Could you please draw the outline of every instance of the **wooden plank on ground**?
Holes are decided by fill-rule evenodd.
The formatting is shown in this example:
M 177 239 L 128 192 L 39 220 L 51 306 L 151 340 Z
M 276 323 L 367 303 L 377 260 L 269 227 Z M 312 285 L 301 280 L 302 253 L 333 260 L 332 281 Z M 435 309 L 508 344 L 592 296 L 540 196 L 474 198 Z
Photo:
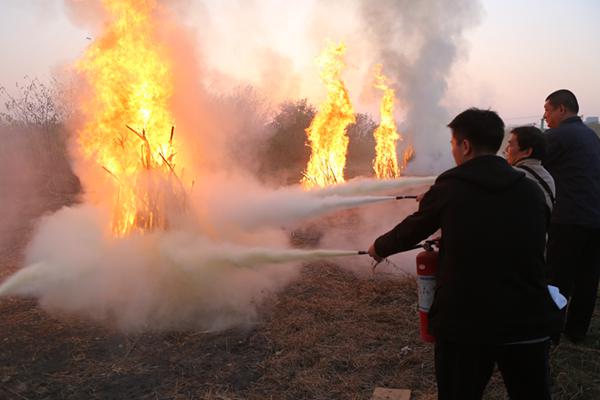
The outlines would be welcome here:
M 374 391 L 371 400 L 410 400 L 411 391 L 407 389 L 392 389 L 377 387 Z

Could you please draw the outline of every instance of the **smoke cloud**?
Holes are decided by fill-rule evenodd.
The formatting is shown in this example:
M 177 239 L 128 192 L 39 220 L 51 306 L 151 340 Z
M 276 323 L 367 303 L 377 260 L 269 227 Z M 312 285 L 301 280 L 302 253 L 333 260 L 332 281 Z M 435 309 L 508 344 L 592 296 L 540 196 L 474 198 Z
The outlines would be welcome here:
M 448 145 L 449 137 L 446 126 L 451 117 L 441 104 L 447 89 L 447 81 L 452 67 L 463 47 L 463 33 L 478 22 L 482 11 L 478 0 L 461 0 L 452 2 L 452 9 L 445 3 L 433 0 L 416 2 L 405 0 L 386 0 L 375 2 L 363 0 L 361 4 L 365 27 L 373 34 L 375 48 L 379 54 L 386 74 L 392 78 L 393 86 L 406 109 L 405 121 L 401 126 L 402 132 L 406 134 L 414 144 L 416 152 L 415 159 L 409 164 L 408 173 L 437 173 L 452 166 Z
M 35 219 L 43 213 L 74 201 L 77 183 L 65 158 L 66 150 L 61 140 L 48 141 L 48 132 L 31 127 L 0 127 L 0 139 L 2 143 L 0 147 L 0 198 L 0 258 L 5 261 L 21 259 L 22 253 L 14 249 L 20 249 L 29 238 Z M 8 270 L 0 270 L 0 278 L 8 273 Z
M 38 188 L 41 181 L 31 153 L 27 150 L 31 144 L 28 133 L 21 130 L 0 129 L 0 135 L 2 139 L 2 146 L 0 146 L 0 190 L 0 222 L 0 255 L 7 254 L 15 245 L 15 232 L 23 232 L 27 226 L 26 217 L 31 208 L 26 199 L 33 201 L 39 196 Z M 22 157 L 23 154 L 29 154 L 29 157 Z
M 383 63 L 385 74 L 392 77 L 405 117 L 404 127 L 418 154 L 411 169 L 414 174 L 434 174 L 449 165 L 447 115 L 440 104 L 446 89 L 446 78 L 458 53 L 463 31 L 477 20 L 477 2 L 464 0 L 449 14 L 433 1 L 415 4 L 407 1 L 349 2 L 342 7 L 331 2 L 316 2 L 298 6 L 251 2 L 223 2 L 159 1 L 162 19 L 156 35 L 165 45 L 165 57 L 174 67 L 174 95 L 170 104 L 176 121 L 175 138 L 182 143 L 176 161 L 185 168 L 180 177 L 188 195 L 186 212 L 169 215 L 169 230 L 116 238 L 109 232 L 110 220 L 108 207 L 92 202 L 105 192 L 106 172 L 74 150 L 72 155 L 76 174 L 86 178 L 83 204 L 63 209 L 40 220 L 26 254 L 25 267 L 0 286 L 0 295 L 34 296 L 46 310 L 80 314 L 127 331 L 190 329 L 216 330 L 253 323 L 258 317 L 261 303 L 297 276 L 300 263 L 324 257 L 341 257 L 367 248 L 375 238 L 416 209 L 416 201 L 394 201 L 384 196 L 424 192 L 433 177 L 410 177 L 386 181 L 359 179 L 325 189 L 306 192 L 296 186 L 273 189 L 258 183 L 247 168 L 257 159 L 273 104 L 299 95 L 319 99 L 321 89 L 317 71 L 310 56 L 319 54 L 325 38 L 349 42 L 347 80 L 352 95 L 358 97 L 358 88 L 371 81 L 372 64 Z M 99 1 L 64 0 L 71 20 L 100 34 L 107 19 Z M 294 250 L 289 241 L 295 230 L 314 229 L 320 239 L 317 250 Z M 412 257 L 399 255 L 382 269 L 412 270 Z M 342 263 L 368 271 L 367 257 L 348 257 Z M 300 18 L 281 18 L 280 11 Z M 239 93 L 250 84 L 256 91 Z M 331 17 L 333 11 L 350 19 Z M 81 122 L 73 119 L 74 133 Z M 364 35 L 365 25 L 372 35 Z
M 28 250 L 27 266 L 9 279 L 0 288 L 0 295 L 23 295 L 39 297 L 41 306 L 47 309 L 84 314 L 104 323 L 110 323 L 125 331 L 133 331 L 192 328 L 208 330 L 222 329 L 254 321 L 259 303 L 295 276 L 297 268 L 286 263 L 299 260 L 312 260 L 325 257 L 345 256 L 357 253 L 346 251 L 311 251 L 238 246 L 230 243 L 214 243 L 203 237 L 182 231 L 157 232 L 139 236 L 133 235 L 123 239 L 116 239 L 104 232 L 109 217 L 100 210 L 86 205 L 72 208 L 65 208 L 42 220 L 38 231 Z M 281 264 L 272 267 L 268 264 Z
M 432 0 L 418 2 L 389 0 L 376 1 L 356 0 L 344 2 L 307 2 L 296 4 L 240 1 L 228 2 L 189 0 L 157 0 L 162 9 L 176 17 L 164 20 L 177 22 L 164 30 L 178 31 L 174 37 L 185 37 L 185 41 L 169 40 L 170 46 L 175 48 L 168 57 L 178 57 L 184 62 L 177 62 L 180 100 L 175 100 L 179 124 L 184 132 L 206 126 L 201 137 L 209 137 L 210 147 L 227 147 L 222 141 L 232 136 L 221 134 L 229 126 L 210 126 L 210 115 L 219 112 L 212 107 L 213 100 L 204 93 L 206 87 L 218 93 L 230 93 L 240 86 L 250 85 L 275 104 L 287 99 L 306 97 L 317 104 L 324 96 L 315 59 L 327 39 L 348 43 L 344 76 L 356 110 L 371 112 L 376 117 L 380 95 L 372 89 L 374 64 L 383 64 L 383 74 L 389 77 L 397 97 L 396 113 L 401 123 L 399 127 L 406 140 L 398 144 L 401 150 L 408 144 L 415 145 L 416 155 L 406 171 L 412 174 L 437 174 L 452 166 L 447 125 L 451 117 L 444 107 L 449 76 L 456 61 L 467 54 L 464 33 L 479 23 L 482 16 L 480 0 L 453 0 L 450 11 L 447 4 Z M 76 23 L 99 27 L 105 19 L 99 1 L 64 0 L 69 14 Z M 200 160 L 211 159 L 215 152 L 206 152 L 207 146 L 203 143 L 197 146 L 199 151 L 205 150 Z M 229 132 L 241 133 L 234 122 Z
M 254 187 L 257 195 L 254 201 L 221 205 L 229 210 L 200 223 L 182 224 L 169 230 L 117 238 L 105 229 L 110 225 L 110 218 L 106 210 L 86 204 L 74 207 L 66 207 L 40 221 L 35 235 L 28 249 L 24 268 L 0 285 L 0 296 L 13 295 L 38 297 L 41 306 L 48 310 L 81 314 L 130 332 L 171 329 L 187 329 L 218 330 L 252 323 L 256 320 L 261 302 L 285 286 L 299 271 L 297 261 L 309 261 L 322 258 L 356 255 L 356 250 L 301 250 L 289 248 L 290 229 L 276 228 L 285 223 L 362 203 L 385 200 L 386 197 L 363 197 L 323 196 L 293 188 L 277 193 Z M 333 230 L 325 243 L 339 243 L 334 237 L 340 233 Z M 329 229 L 327 222 L 318 224 L 324 233 Z M 215 194 L 215 199 L 227 199 L 225 192 Z M 192 203 L 194 208 L 202 208 L 207 204 Z M 356 233 L 351 243 L 360 244 Z M 217 206 L 209 203 L 209 210 L 218 210 Z M 207 223 L 217 229 L 206 229 Z M 360 228 L 364 235 L 371 233 Z M 371 242 L 363 242 L 362 249 Z M 274 211 L 269 217 L 267 210 Z
M 316 218 L 337 211 L 380 202 L 395 201 L 394 196 L 376 196 L 376 194 L 393 190 L 402 190 L 400 194 L 404 194 L 404 190 L 433 183 L 434 177 L 403 177 L 394 180 L 356 179 L 343 184 L 307 191 L 301 189 L 299 185 L 285 187 L 274 190 L 268 189 L 247 177 L 241 178 L 231 175 L 214 175 L 206 185 L 210 190 L 202 191 L 193 197 L 194 203 L 204 205 L 198 211 L 201 215 L 200 220 L 209 222 L 213 227 L 213 234 L 225 229 L 225 234 L 230 234 L 233 229 L 253 230 L 268 227 L 276 228 L 285 227 L 292 227 L 306 219 Z M 227 182 L 231 185 L 224 186 L 220 183 Z

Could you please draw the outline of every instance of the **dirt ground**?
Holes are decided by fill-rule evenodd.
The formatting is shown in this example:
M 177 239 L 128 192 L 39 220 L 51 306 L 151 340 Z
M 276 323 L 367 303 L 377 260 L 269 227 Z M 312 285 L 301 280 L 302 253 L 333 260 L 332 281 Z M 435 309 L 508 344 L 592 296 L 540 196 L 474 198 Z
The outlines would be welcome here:
M 38 308 L 34 301 L 14 298 L 0 298 L 0 399 L 223 399 L 369 399 L 375 387 L 404 388 L 413 390 L 413 400 L 436 399 L 432 346 L 419 341 L 414 278 L 379 273 L 368 278 L 360 278 L 337 265 L 319 262 L 304 266 L 300 278 L 264 304 L 261 320 L 250 329 L 218 332 L 180 332 L 128 335 L 66 315 L 50 315 Z M 0 280 L 22 265 L 24 249 L 31 236 L 33 223 L 41 215 L 77 201 L 77 181 L 67 174 L 58 180 L 45 178 L 29 184 L 5 177 L 0 182 L 2 200 L 27 192 L 34 201 L 24 202 L 1 218 Z M 564 342 L 552 349 L 553 394 L 556 400 L 591 400 L 600 398 L 600 303 L 596 312 L 590 337 L 581 346 Z M 501 379 L 496 373 L 486 391 L 486 399 L 506 399 Z M 31 184 L 42 189 L 28 193 Z
M 387 275 L 376 275 L 368 279 L 359 278 L 331 263 L 314 263 L 304 267 L 300 279 L 290 285 L 265 305 L 262 319 L 252 329 L 213 333 L 199 332 L 155 333 L 127 335 L 68 316 L 48 315 L 28 299 L 0 299 L 0 398 L 5 399 L 296 399 L 369 399 L 375 387 L 408 388 L 413 391 L 413 399 L 435 399 L 432 346 L 419 342 L 415 283 L 413 279 Z M 597 320 L 592 337 L 582 347 L 564 343 L 554 348 L 552 357 L 555 399 L 600 399 L 600 338 Z M 500 378 L 497 373 L 488 387 L 486 399 L 506 399 Z M 15 268 L 3 259 L 2 268 Z M 17 256 L 8 260 L 19 261 Z

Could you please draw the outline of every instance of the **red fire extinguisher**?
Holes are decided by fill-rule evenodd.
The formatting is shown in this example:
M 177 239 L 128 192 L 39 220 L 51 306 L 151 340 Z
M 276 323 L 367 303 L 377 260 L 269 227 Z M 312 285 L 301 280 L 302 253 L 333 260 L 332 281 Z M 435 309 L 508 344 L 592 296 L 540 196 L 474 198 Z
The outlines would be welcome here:
M 424 250 L 416 256 L 417 272 L 418 306 L 420 321 L 420 333 L 421 339 L 425 342 L 434 342 L 434 337 L 429 333 L 428 326 L 428 313 L 434 298 L 436 283 L 436 272 L 438 260 L 438 252 L 433 248 L 433 244 L 438 241 L 427 241 L 423 246 Z

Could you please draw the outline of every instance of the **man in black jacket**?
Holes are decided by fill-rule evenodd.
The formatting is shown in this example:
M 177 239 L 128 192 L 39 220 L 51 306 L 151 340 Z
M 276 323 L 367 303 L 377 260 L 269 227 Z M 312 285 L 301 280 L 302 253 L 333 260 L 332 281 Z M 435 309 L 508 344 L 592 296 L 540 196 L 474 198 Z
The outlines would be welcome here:
M 547 154 L 543 164 L 552 175 L 556 183 L 556 203 L 549 230 L 547 258 L 551 283 L 559 288 L 562 294 L 570 298 L 564 329 L 565 336 L 574 342 L 583 340 L 588 330 L 596 301 L 600 276 L 600 140 L 593 130 L 586 126 L 577 115 L 579 108 L 576 97 L 572 92 L 563 89 L 554 92 L 547 97 L 544 107 L 544 117 L 550 129 L 546 132 Z
M 452 129 L 451 148 L 457 166 L 441 174 L 419 203 L 419 210 L 405 219 L 389 232 L 377 238 L 369 250 L 370 255 L 377 260 L 408 249 L 441 228 L 442 233 L 435 297 L 429 313 L 429 327 L 435 338 L 435 365 L 439 399 L 463 400 L 480 399 L 497 362 L 511 399 L 550 399 L 548 358 L 549 338 L 559 327 L 560 315 L 548 292 L 544 279 L 544 253 L 547 218 L 544 195 L 537 185 L 496 155 L 504 136 L 504 123 L 494 111 L 470 109 L 460 114 L 448 125 Z

